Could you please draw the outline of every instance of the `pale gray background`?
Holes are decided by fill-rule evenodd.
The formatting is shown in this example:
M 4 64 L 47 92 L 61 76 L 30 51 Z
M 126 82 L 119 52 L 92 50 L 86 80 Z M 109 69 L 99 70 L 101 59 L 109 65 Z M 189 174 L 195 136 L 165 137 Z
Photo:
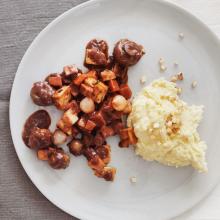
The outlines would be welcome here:
M 71 217 L 57 208 L 46 199 L 36 188 L 31 182 L 24 171 L 19 162 L 12 143 L 9 126 L 8 115 L 8 108 L 10 92 L 14 76 L 16 72 L 19 63 L 26 50 L 32 41 L 42 29 L 56 17 L 76 5 L 86 0 L 0 0 L 0 94 L 0 220 L 51 220 L 76 220 L 76 218 Z M 220 37 L 220 0 L 167 0 L 183 7 L 201 19 L 205 23 Z M 183 215 L 179 216 L 174 220 L 220 220 L 220 184 L 211 195 L 194 208 Z

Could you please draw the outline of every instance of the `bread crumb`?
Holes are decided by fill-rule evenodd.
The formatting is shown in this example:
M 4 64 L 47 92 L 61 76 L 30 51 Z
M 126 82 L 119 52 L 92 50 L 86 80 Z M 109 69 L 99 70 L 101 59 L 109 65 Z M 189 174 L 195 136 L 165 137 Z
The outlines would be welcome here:
M 192 88 L 195 88 L 197 85 L 197 81 L 193 81 L 191 85 Z
M 184 79 L 183 74 L 181 71 L 178 75 L 177 73 L 178 80 L 182 81 Z
M 160 71 L 163 72 L 167 70 L 167 67 L 165 65 L 161 65 L 160 67 Z
M 177 82 L 178 80 L 181 81 L 184 79 L 183 73 L 181 72 L 171 77 L 170 81 L 173 82 Z
M 143 84 L 146 82 L 146 77 L 147 76 L 143 75 L 140 80 L 140 83 Z
M 176 62 L 174 62 L 174 67 L 178 67 L 179 64 Z
M 179 34 L 180 35 L 178 35 L 180 40 L 183 40 L 185 36 L 184 35 L 181 31 Z
M 130 177 L 130 182 L 132 183 L 136 183 L 137 182 L 137 178 L 134 176 L 132 177 Z
M 177 75 L 175 75 L 171 77 L 170 80 L 170 81 L 175 83 L 175 81 L 176 83 L 178 79 Z
M 164 58 L 160 58 L 159 60 L 159 64 L 164 64 L 165 62 Z
M 161 72 L 163 72 L 167 70 L 167 67 L 165 65 L 165 60 L 162 58 L 160 58 L 158 62 L 159 63 L 160 71 Z

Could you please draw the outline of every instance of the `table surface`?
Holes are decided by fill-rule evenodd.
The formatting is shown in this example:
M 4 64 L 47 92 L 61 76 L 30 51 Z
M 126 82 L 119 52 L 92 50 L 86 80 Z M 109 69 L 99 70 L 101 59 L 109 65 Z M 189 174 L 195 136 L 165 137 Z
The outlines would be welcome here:
M 1 68 L 0 77 L 0 135 L 1 150 L 0 171 L 0 219 L 38 219 L 53 220 L 60 219 L 64 220 L 71 219 L 76 219 L 63 212 L 56 207 L 45 198 L 32 183 L 24 171 L 18 159 L 14 149 L 10 133 L 8 113 L 10 92 L 14 77 L 18 66 L 26 50 L 32 41 L 43 28 L 55 18 L 67 10 L 85 1 L 85 0 L 17 0 L 0 0 L 0 64 Z M 168 0 L 185 8 L 201 19 L 205 23 L 220 37 L 220 0 Z M 220 220 L 220 184 L 205 200 L 191 210 L 175 219 L 176 220 Z

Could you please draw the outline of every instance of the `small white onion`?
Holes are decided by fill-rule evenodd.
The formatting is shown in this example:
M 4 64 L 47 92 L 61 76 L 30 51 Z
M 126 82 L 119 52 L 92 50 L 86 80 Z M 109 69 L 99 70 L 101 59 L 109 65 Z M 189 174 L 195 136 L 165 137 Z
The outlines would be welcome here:
M 83 112 L 89 114 L 87 113 L 92 113 L 95 109 L 95 105 L 93 100 L 91 98 L 85 97 L 85 98 L 81 100 L 80 104 L 80 108 Z
M 123 111 L 127 105 L 127 101 L 124 97 L 120 95 L 117 95 L 113 98 L 112 103 L 112 107 L 117 111 Z

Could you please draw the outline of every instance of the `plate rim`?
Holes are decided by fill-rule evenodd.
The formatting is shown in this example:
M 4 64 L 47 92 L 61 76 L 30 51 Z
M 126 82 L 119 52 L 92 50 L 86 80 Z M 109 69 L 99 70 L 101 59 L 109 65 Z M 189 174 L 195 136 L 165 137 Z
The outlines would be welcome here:
M 48 30 L 66 17 L 73 12 L 79 10 L 83 8 L 100 2 L 104 2 L 109 0 L 89 0 L 84 2 L 69 9 L 58 16 L 54 19 L 42 29 L 32 41 L 28 48 L 25 52 L 18 66 L 16 73 L 14 77 L 10 95 L 9 106 L 9 121 L 10 131 L 15 151 L 20 162 L 25 172 L 33 184 L 40 192 L 45 198 L 61 210 L 69 215 L 83 220 L 88 219 L 83 213 L 76 209 L 71 212 L 58 202 L 54 200 L 48 196 L 47 192 L 41 188 L 41 186 L 32 178 L 32 174 L 26 168 L 24 163 L 21 159 L 17 150 L 16 145 L 15 135 L 12 128 L 13 127 L 12 122 L 12 101 L 16 95 L 15 91 L 14 86 L 16 79 L 22 73 L 21 69 L 23 68 L 25 62 L 28 57 L 30 52 L 41 39 Z M 199 25 L 203 27 L 209 35 L 212 35 L 220 49 L 220 40 L 216 33 L 211 30 L 211 28 L 195 15 L 190 12 L 182 6 L 174 2 L 170 2 L 170 0 L 153 0 L 156 2 L 167 5 L 175 10 L 179 10 L 183 12 L 187 16 L 199 23 Z M 206 193 L 198 197 L 197 201 L 193 202 L 181 209 L 181 211 L 174 211 L 168 216 L 163 220 L 167 219 L 174 218 L 192 209 L 197 205 L 204 199 L 208 197 L 212 191 L 216 188 L 220 180 L 220 174 L 218 180 L 214 183 L 209 185 Z M 142 0 L 145 1 L 154 1 L 152 0 Z M 111 0 L 114 1 L 118 0 Z M 136 0 L 131 0 L 134 1 Z

